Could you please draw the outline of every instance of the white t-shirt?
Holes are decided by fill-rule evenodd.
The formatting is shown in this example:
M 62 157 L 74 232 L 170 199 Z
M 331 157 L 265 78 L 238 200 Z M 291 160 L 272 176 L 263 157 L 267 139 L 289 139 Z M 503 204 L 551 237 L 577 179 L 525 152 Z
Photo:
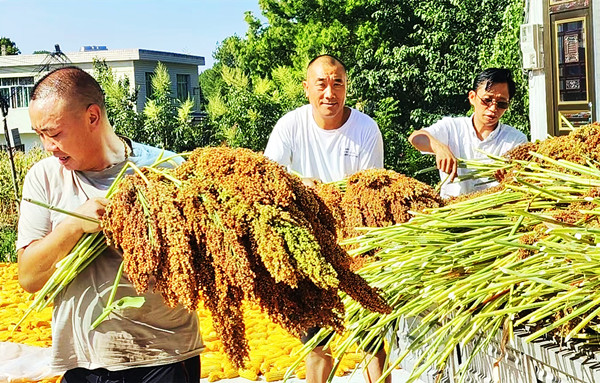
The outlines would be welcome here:
M 337 129 L 327 130 L 320 128 L 315 121 L 312 112 L 312 106 L 308 104 L 289 112 L 278 121 L 271 134 L 264 153 L 269 158 L 285 166 L 290 170 L 298 173 L 303 177 L 313 177 L 325 182 L 338 181 L 361 170 L 383 167 L 383 142 L 381 134 L 375 121 L 364 113 L 351 108 L 351 113 L 346 123 Z
M 186 310 L 181 306 L 171 309 L 164 302 L 162 295 L 153 293 L 151 288 L 144 294 L 145 302 L 141 308 L 117 309 L 93 331 L 89 328 L 105 307 L 122 260 L 121 253 L 110 247 L 78 275 L 54 300 L 52 327 L 52 368 L 59 372 L 79 367 L 90 369 L 100 368 L 119 370 L 134 367 L 162 365 L 181 361 L 200 354 L 203 345 L 199 330 L 197 314 Z M 23 197 L 43 202 L 73 212 L 90 197 L 104 197 L 107 190 L 125 163 L 121 163 L 99 172 L 82 172 L 66 170 L 53 156 L 37 162 L 26 175 L 23 188 Z M 17 250 L 46 236 L 64 219 L 65 215 L 27 202 L 21 201 L 18 231 Z M 133 153 L 129 160 L 140 166 L 152 164 L 161 151 L 152 147 L 132 142 Z M 138 296 L 134 288 L 124 274 L 120 281 L 115 300 L 128 296 Z
M 499 123 L 497 127 L 489 136 L 482 140 L 477 137 L 473 123 L 472 117 L 445 117 L 429 127 L 424 129 L 431 134 L 434 138 L 447 145 L 455 157 L 462 159 L 488 161 L 490 160 L 483 152 L 498 156 L 502 155 L 511 149 L 527 141 L 525 134 L 508 125 Z M 496 181 L 485 179 L 466 180 L 459 182 L 455 179 L 452 183 L 447 182 L 442 185 L 441 196 L 445 198 L 482 190 L 497 185 Z M 468 174 L 469 169 L 458 168 L 458 175 Z M 446 180 L 447 174 L 440 171 L 440 177 L 442 181 Z

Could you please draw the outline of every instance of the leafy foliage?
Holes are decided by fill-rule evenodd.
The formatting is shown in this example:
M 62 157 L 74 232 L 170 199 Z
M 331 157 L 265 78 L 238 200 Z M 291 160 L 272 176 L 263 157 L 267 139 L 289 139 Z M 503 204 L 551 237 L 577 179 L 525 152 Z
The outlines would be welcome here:
M 500 0 L 496 1 L 454 0 L 333 0 L 326 2 L 314 0 L 259 0 L 266 24 L 250 13 L 246 14 L 248 29 L 245 37 L 232 36 L 224 40 L 214 55 L 217 63 L 202 85 L 206 93 L 218 93 L 221 114 L 210 114 L 211 124 L 218 126 L 249 130 L 248 124 L 259 124 L 233 108 L 222 108 L 240 99 L 239 88 L 221 86 L 218 80 L 219 74 L 226 77 L 225 68 L 238 70 L 250 79 L 274 79 L 273 67 L 283 67 L 302 78 L 309 60 L 319 54 L 326 53 L 335 55 L 345 63 L 350 79 L 347 103 L 374 117 L 383 132 L 386 152 L 385 167 L 410 175 L 434 162 L 429 156 L 421 156 L 406 140 L 412 131 L 428 126 L 444 115 L 464 115 L 470 111 L 467 94 L 477 73 L 490 66 L 501 65 L 511 68 L 519 81 L 519 94 L 512 102 L 513 111 L 505 119 L 524 131 L 528 128 L 526 87 L 517 74 L 520 63 L 518 44 L 518 27 L 522 20 L 522 0 Z M 249 136 L 244 143 L 234 135 L 223 137 L 234 139 L 236 144 L 260 149 L 264 139 L 262 135 Z M 262 99 L 245 94 L 244 108 L 250 110 L 262 108 Z M 279 106 L 283 110 L 291 110 L 299 99 L 282 100 L 289 103 Z M 419 176 L 431 182 L 435 174 Z M 282 88 L 275 83 L 273 94 Z M 247 88 L 246 92 L 254 92 L 257 88 Z
M 148 98 L 142 114 L 138 113 L 135 108 L 139 91 L 131 87 L 129 78 L 125 77 L 117 79 L 108 65 L 103 61 L 94 60 L 94 74 L 104 91 L 108 117 L 116 132 L 139 142 L 160 147 L 178 152 L 190 150 L 207 142 L 205 131 L 201 125 L 193 122 L 193 110 L 194 104 L 192 100 L 179 101 L 172 96 L 170 76 L 165 65 L 159 62 L 152 77 L 153 94 Z
M 143 125 L 143 119 L 138 116 L 135 108 L 138 95 L 138 89 L 132 89 L 129 78 L 125 77 L 116 79 L 110 67 L 106 64 L 105 60 L 100 60 L 94 59 L 93 63 L 94 71 L 94 76 L 101 86 L 105 94 L 105 103 L 109 120 L 117 133 L 128 137 L 136 141 L 143 140 L 145 135 L 142 129 Z
M 34 147 L 26 153 L 20 152 L 15 152 L 14 159 L 18 197 L 15 194 L 11 165 L 8 153 L 4 151 L 0 152 L 0 262 L 11 261 L 16 261 L 15 243 L 18 218 L 18 210 L 17 205 L 21 195 L 22 187 L 25 175 L 29 169 L 34 163 L 49 155 L 39 147 Z
M 252 80 L 239 69 L 221 66 L 220 71 L 221 77 L 217 80 L 211 74 L 202 76 L 206 82 L 212 81 L 212 92 L 207 95 L 207 109 L 214 132 L 213 139 L 215 143 L 224 143 L 232 147 L 244 147 L 259 151 L 263 150 L 266 145 L 270 132 L 281 115 L 302 103 L 303 93 L 298 76 L 288 67 L 279 67 L 274 69 L 271 78 L 256 77 Z
M 15 42 L 13 42 L 10 38 L 4 37 L 0 37 L 0 47 L 4 47 L 6 50 L 6 54 L 9 55 L 17 55 L 21 53 L 17 46 Z
M 10 228 L 6 227 L 4 228 L 0 228 L 0 262 L 16 262 L 17 258 L 15 245 L 17 237 L 15 229 Z
M 177 111 L 174 98 L 171 92 L 171 81 L 165 65 L 159 62 L 155 70 L 151 81 L 153 90 L 146 103 L 144 110 L 145 121 L 144 122 L 144 129 L 146 134 L 152 133 L 152 137 L 147 138 L 154 145 L 166 148 L 171 147 L 177 136 L 176 123 L 173 117 L 177 115 Z
M 35 146 L 26 153 L 17 151 L 13 157 L 14 161 L 16 175 L 15 180 L 17 185 L 18 197 L 15 194 L 11 163 L 7 152 L 3 151 L 0 152 L 0 228 L 9 227 L 16 228 L 17 218 L 18 220 L 17 202 L 20 198 L 23 183 L 26 173 L 33 164 L 48 155 L 42 148 Z

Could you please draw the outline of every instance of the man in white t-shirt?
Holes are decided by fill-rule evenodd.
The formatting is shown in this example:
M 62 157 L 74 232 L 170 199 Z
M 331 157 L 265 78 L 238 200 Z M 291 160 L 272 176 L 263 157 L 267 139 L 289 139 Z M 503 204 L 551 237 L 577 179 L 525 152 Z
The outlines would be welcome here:
M 316 56 L 307 67 L 307 77 L 303 84 L 309 103 L 286 114 L 278 121 L 271 134 L 264 155 L 285 166 L 291 171 L 298 173 L 304 178 L 304 182 L 310 185 L 315 179 L 324 182 L 338 181 L 363 169 L 383 167 L 383 143 L 381 134 L 375 120 L 355 109 L 345 106 L 347 78 L 345 67 L 339 60 L 329 55 Z M 324 349 L 325 339 L 306 359 L 307 383 L 318 383 L 325 382 L 333 367 L 333 360 L 328 350 Z M 374 382 L 381 376 L 386 357 L 385 351 L 382 346 L 373 356 L 364 373 L 367 382 Z M 302 341 L 305 342 L 315 335 L 318 329 L 312 329 Z M 391 383 L 391 376 L 387 376 L 386 382 Z
M 139 309 L 118 308 L 94 330 L 90 326 L 102 312 L 109 297 L 123 257 L 115 248 L 109 247 L 76 276 L 55 298 L 52 316 L 52 367 L 58 372 L 65 372 L 62 381 L 67 383 L 119 381 L 125 383 L 198 383 L 200 376 L 200 354 L 203 348 L 196 313 L 179 306 L 170 309 L 164 302 L 161 294 L 152 292 L 152 287 L 144 294 L 145 302 Z M 23 187 L 23 198 L 29 198 L 97 219 L 103 215 L 108 200 L 103 196 L 127 161 L 143 166 L 153 164 L 162 150 L 130 141 L 115 134 L 108 120 L 102 90 L 94 78 L 77 67 L 65 67 L 53 71 L 38 81 L 32 90 L 29 110 L 31 122 L 45 149 L 53 155 L 35 164 L 26 175 Z M 98 223 L 71 217 L 22 200 L 19 219 L 17 247 L 20 285 L 28 292 L 38 292 L 52 275 L 58 262 L 65 258 L 85 233 L 99 232 L 101 228 Z M 115 301 L 123 297 L 138 295 L 131 282 L 122 275 L 116 292 Z
M 499 122 L 515 93 L 515 85 L 510 70 L 498 68 L 490 68 L 477 75 L 474 81 L 473 89 L 469 91 L 468 98 L 474 110 L 473 116 L 467 117 L 446 117 L 427 128 L 416 131 L 410 135 L 409 140 L 413 146 L 422 152 L 434 154 L 443 184 L 441 190 L 442 197 L 447 198 L 486 189 L 498 183 L 488 180 L 475 179 L 453 182 L 457 175 L 463 175 L 468 173 L 468 169 L 458 168 L 457 163 L 457 158 L 468 160 L 489 160 L 485 153 L 496 155 L 502 155 L 511 149 L 527 141 L 525 134 L 510 126 Z
M 381 134 L 375 121 L 365 114 L 355 109 L 345 106 L 346 90 L 346 72 L 342 64 L 336 59 L 330 56 L 324 55 L 314 59 L 308 67 L 307 79 L 302 83 L 310 103 L 288 113 L 279 120 L 272 131 L 264 153 L 268 157 L 307 178 L 316 178 L 323 182 L 337 181 L 367 168 L 383 168 L 383 143 Z

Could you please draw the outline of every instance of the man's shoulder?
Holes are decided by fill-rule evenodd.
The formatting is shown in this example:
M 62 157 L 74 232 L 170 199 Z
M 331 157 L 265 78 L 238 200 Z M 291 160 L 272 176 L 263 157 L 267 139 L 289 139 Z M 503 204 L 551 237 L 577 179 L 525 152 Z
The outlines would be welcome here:
M 431 125 L 424 129 L 430 131 L 447 130 L 451 129 L 454 130 L 469 130 L 472 126 L 471 117 L 465 116 L 444 116 Z
M 52 156 L 41 159 L 34 164 L 33 164 L 26 174 L 24 182 L 24 185 L 29 185 L 26 187 L 30 187 L 33 185 L 37 185 L 44 188 L 48 186 L 52 189 L 61 189 L 59 185 L 63 184 L 65 180 L 69 178 L 71 171 L 64 168 L 56 158 Z
M 370 116 L 363 112 L 357 109 L 351 107 L 347 107 L 350 109 L 351 113 L 351 117 L 358 119 L 362 122 L 368 122 L 376 125 L 376 123 L 374 119 Z
M 357 131 L 361 133 L 361 135 L 365 135 L 371 136 L 377 134 L 381 135 L 377 122 L 371 117 L 365 113 L 353 108 L 349 108 L 351 112 L 349 120 L 345 123 L 347 131 Z
M 311 110 L 312 106 L 309 104 L 305 104 L 307 105 L 304 105 L 289 111 L 282 116 L 279 120 L 280 121 L 291 122 L 311 115 Z
M 61 164 L 57 161 L 55 157 L 51 156 L 42 159 L 33 164 L 29 170 L 27 174 L 36 175 L 49 174 L 53 174 L 57 171 L 61 169 Z
M 138 166 L 147 166 L 153 164 L 159 157 L 164 159 L 166 158 L 173 157 L 176 163 L 180 163 L 184 160 L 176 155 L 178 154 L 171 151 L 166 150 L 138 142 L 132 141 L 133 154 L 131 160 Z
M 443 124 L 456 126 L 463 127 L 468 127 L 472 126 L 472 117 L 468 116 L 445 116 L 438 121 L 439 122 Z
M 275 126 L 274 130 L 278 131 L 284 134 L 292 134 L 292 132 L 298 132 L 305 129 L 309 126 L 312 116 L 312 108 L 310 104 L 307 104 L 292 110 L 286 113 L 281 117 L 280 117 Z
M 527 137 L 524 133 L 517 129 L 509 125 L 501 123 L 500 125 L 505 139 L 509 139 L 516 142 L 524 142 L 528 141 Z

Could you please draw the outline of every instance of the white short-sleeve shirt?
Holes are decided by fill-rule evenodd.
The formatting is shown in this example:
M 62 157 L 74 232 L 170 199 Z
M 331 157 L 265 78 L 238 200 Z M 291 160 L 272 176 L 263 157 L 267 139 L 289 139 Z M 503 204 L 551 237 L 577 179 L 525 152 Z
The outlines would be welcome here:
M 515 147 L 528 141 L 526 135 L 509 125 L 499 123 L 497 127 L 489 136 L 482 140 L 477 137 L 473 123 L 472 117 L 445 117 L 429 127 L 424 129 L 436 139 L 449 147 L 455 157 L 468 160 L 490 161 L 485 153 L 500 156 Z M 459 182 L 455 179 L 453 183 L 445 182 L 441 187 L 441 197 L 446 198 L 481 190 L 497 185 L 497 182 L 484 179 L 466 180 Z M 459 168 L 458 175 L 468 174 L 469 169 Z M 448 175 L 440 170 L 440 177 L 442 181 L 446 180 Z
M 312 106 L 308 104 L 289 112 L 278 121 L 271 134 L 265 150 L 264 155 L 304 177 L 316 178 L 324 182 L 338 181 L 361 170 L 383 167 L 383 142 L 381 133 L 375 121 L 365 114 L 355 109 L 350 108 L 351 113 L 348 119 L 340 128 L 332 130 L 326 130 L 319 127 L 315 121 L 312 112 Z

